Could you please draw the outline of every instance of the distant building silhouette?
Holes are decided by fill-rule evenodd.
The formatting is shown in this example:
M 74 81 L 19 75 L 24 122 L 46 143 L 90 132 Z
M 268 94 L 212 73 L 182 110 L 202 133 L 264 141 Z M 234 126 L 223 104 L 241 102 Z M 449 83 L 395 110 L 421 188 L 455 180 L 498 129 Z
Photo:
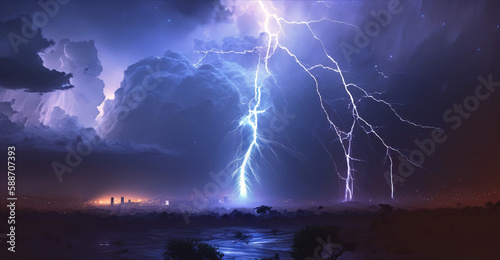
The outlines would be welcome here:
M 121 197 L 121 204 L 124 204 L 124 197 Z
M 131 199 L 128 199 L 128 203 L 131 203 Z
M 111 206 L 115 205 L 114 204 L 114 197 L 111 197 Z

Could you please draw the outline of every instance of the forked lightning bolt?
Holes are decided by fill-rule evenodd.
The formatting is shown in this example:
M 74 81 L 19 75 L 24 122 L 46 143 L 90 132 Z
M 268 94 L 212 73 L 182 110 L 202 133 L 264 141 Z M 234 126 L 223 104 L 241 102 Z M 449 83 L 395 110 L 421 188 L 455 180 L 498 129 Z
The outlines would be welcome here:
M 349 201 L 353 199 L 354 191 L 354 169 L 353 162 L 361 160 L 353 157 L 353 141 L 355 128 L 360 127 L 367 135 L 372 136 L 382 144 L 385 149 L 385 158 L 389 163 L 391 198 L 394 198 L 393 167 L 393 156 L 400 155 L 407 159 L 400 149 L 388 144 L 377 131 L 375 126 L 362 116 L 358 110 L 357 104 L 363 99 L 368 99 L 387 106 L 400 121 L 416 127 L 427 128 L 436 128 L 415 123 L 403 118 L 390 103 L 376 97 L 355 84 L 346 82 L 343 72 L 338 63 L 329 53 L 323 42 L 311 27 L 312 23 L 334 23 L 357 28 L 355 25 L 326 18 L 308 21 L 289 21 L 277 14 L 276 8 L 268 1 L 256 1 L 265 18 L 262 30 L 268 37 L 265 46 L 242 51 L 224 51 L 218 50 L 200 51 L 203 55 L 197 65 L 210 53 L 223 54 L 236 54 L 259 53 L 259 58 L 256 68 L 253 85 L 254 89 L 254 96 L 248 104 L 249 111 L 240 121 L 239 127 L 249 127 L 252 133 L 245 148 L 240 144 L 241 152 L 232 163 L 238 163 L 233 175 L 236 179 L 240 198 L 246 198 L 250 190 L 250 175 L 259 181 L 258 175 L 252 163 L 252 157 L 260 150 L 259 145 L 267 142 L 259 133 L 259 115 L 267 110 L 262 105 L 262 90 L 264 81 L 268 78 L 273 78 L 272 73 L 268 65 L 268 60 L 273 57 L 277 49 L 282 50 L 291 57 L 296 63 L 313 81 L 320 106 L 330 127 L 335 134 L 344 154 L 346 171 L 343 175 L 335 166 L 337 174 L 345 183 L 344 200 Z M 348 97 L 349 107 L 352 117 L 346 130 L 334 123 L 326 108 L 326 104 L 320 89 L 319 81 L 313 73 L 314 70 L 327 70 L 338 75 L 342 83 L 342 87 Z M 308 65 L 301 61 L 299 57 L 284 45 L 280 43 L 280 35 L 286 36 L 283 24 L 295 26 L 305 26 L 313 39 L 319 43 L 322 48 L 319 50 L 325 58 L 329 59 L 329 65 L 322 64 Z M 363 96 L 356 99 L 352 92 L 353 88 L 362 92 Z M 276 25 L 276 28 L 271 28 L 270 22 Z

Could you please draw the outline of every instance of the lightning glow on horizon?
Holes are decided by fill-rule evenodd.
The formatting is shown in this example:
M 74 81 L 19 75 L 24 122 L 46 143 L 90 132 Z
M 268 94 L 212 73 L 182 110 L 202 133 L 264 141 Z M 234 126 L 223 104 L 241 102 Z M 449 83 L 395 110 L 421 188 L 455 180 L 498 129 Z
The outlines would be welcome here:
M 368 136 L 372 136 L 382 144 L 385 149 L 385 158 L 389 163 L 391 198 L 394 198 L 393 167 L 393 156 L 400 155 L 407 159 L 411 163 L 418 167 L 420 166 L 415 164 L 404 155 L 401 150 L 388 144 L 377 131 L 377 127 L 368 122 L 359 112 L 357 105 L 362 99 L 368 99 L 380 104 L 387 106 L 400 121 L 416 127 L 427 128 L 436 128 L 431 126 L 420 125 L 403 118 L 390 103 L 376 97 L 355 84 L 346 82 L 343 72 L 338 63 L 330 54 L 322 41 L 311 27 L 311 24 L 326 22 L 340 24 L 357 28 L 357 26 L 347 23 L 326 18 L 308 21 L 289 21 L 279 15 L 276 9 L 271 2 L 256 1 L 251 3 L 257 3 L 265 18 L 262 30 L 267 36 L 267 43 L 263 47 L 265 52 L 259 52 L 259 47 L 243 51 L 223 51 L 219 50 L 199 51 L 204 55 L 196 65 L 200 63 L 209 53 L 222 54 L 237 54 L 258 53 L 259 57 L 254 78 L 254 96 L 248 104 L 249 109 L 247 113 L 240 121 L 239 127 L 250 127 L 251 135 L 248 146 L 243 149 L 241 143 L 240 148 L 243 152 L 232 163 L 239 164 L 233 174 L 237 181 L 237 186 L 240 198 L 246 199 L 250 190 L 250 175 L 259 181 L 258 175 L 252 163 L 252 156 L 260 150 L 259 145 L 267 142 L 259 133 L 259 115 L 267 110 L 262 105 L 262 90 L 264 81 L 269 78 L 274 80 L 273 75 L 268 65 L 268 60 L 273 57 L 277 49 L 282 50 L 293 59 L 296 63 L 313 81 L 321 109 L 330 127 L 336 135 L 344 154 L 346 170 L 345 174 L 340 173 L 335 163 L 336 174 L 345 182 L 344 200 L 349 201 L 353 199 L 354 189 L 354 162 L 361 160 L 353 157 L 353 141 L 355 128 L 360 127 Z M 352 116 L 350 125 L 346 131 L 333 122 L 326 108 L 326 104 L 320 89 L 318 78 L 313 74 L 313 70 L 326 70 L 337 74 L 342 82 L 342 87 L 348 97 L 350 111 Z M 286 36 L 283 24 L 297 26 L 305 26 L 313 39 L 323 48 L 319 50 L 322 54 L 331 64 L 327 65 L 323 64 L 307 65 L 292 51 L 280 42 L 280 35 Z M 362 92 L 363 96 L 356 99 L 352 92 L 353 88 Z M 276 28 L 272 28 L 271 22 L 275 25 Z M 387 78 L 383 73 L 381 75 Z

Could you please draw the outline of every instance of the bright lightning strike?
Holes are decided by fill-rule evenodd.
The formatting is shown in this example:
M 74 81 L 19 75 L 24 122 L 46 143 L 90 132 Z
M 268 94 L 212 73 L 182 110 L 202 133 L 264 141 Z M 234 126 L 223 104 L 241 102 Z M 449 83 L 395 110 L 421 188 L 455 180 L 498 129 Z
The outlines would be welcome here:
M 200 52 L 204 56 L 194 65 L 198 65 L 209 53 L 224 54 L 236 54 L 259 53 L 259 58 L 255 73 L 253 85 L 254 89 L 254 96 L 248 104 L 248 112 L 240 121 L 240 127 L 248 127 L 251 131 L 249 142 L 244 149 L 242 144 L 239 149 L 243 151 L 232 163 L 237 163 L 238 167 L 233 173 L 233 177 L 236 178 L 240 198 L 247 198 L 250 188 L 250 175 L 259 181 L 258 175 L 252 164 L 252 158 L 259 149 L 259 145 L 266 142 L 259 133 L 259 115 L 267 110 L 262 105 L 262 88 L 265 80 L 274 77 L 268 66 L 269 59 L 273 57 L 277 49 L 282 50 L 293 59 L 296 63 L 313 81 L 321 109 L 330 127 L 335 134 L 344 154 L 346 170 L 344 174 L 340 173 L 335 166 L 337 174 L 345 183 L 344 201 L 349 201 L 353 199 L 354 191 L 354 162 L 361 160 L 353 157 L 353 144 L 354 132 L 356 128 L 361 128 L 368 136 L 372 136 L 382 144 L 385 149 L 385 158 L 389 163 L 391 198 L 394 198 L 393 167 L 393 156 L 400 155 L 408 159 L 399 149 L 388 144 L 377 131 L 377 127 L 373 125 L 360 114 L 357 105 L 362 99 L 368 99 L 380 104 L 387 106 L 400 121 L 416 127 L 427 128 L 435 128 L 431 126 L 420 125 L 405 119 L 398 113 L 390 103 L 374 96 L 355 84 L 347 82 L 343 72 L 338 63 L 329 53 L 323 42 L 311 27 L 311 24 L 327 22 L 358 28 L 357 26 L 347 23 L 326 18 L 308 21 L 289 21 L 279 15 L 275 7 L 270 2 L 256 1 L 263 14 L 264 18 L 262 31 L 268 36 L 264 46 L 242 51 L 228 51 L 212 50 Z M 352 116 L 348 129 L 342 129 L 339 125 L 335 124 L 327 110 L 325 101 L 321 92 L 318 78 L 312 73 L 316 70 L 326 70 L 338 75 L 342 83 L 342 87 L 348 97 L 350 112 Z M 280 43 L 280 36 L 286 37 L 285 31 L 283 27 L 284 24 L 295 26 L 305 26 L 311 37 L 321 45 L 319 52 L 328 60 L 330 64 L 323 64 L 307 65 L 289 48 Z M 362 97 L 356 99 L 353 93 L 353 88 L 362 92 Z M 383 73 L 381 75 L 387 78 Z

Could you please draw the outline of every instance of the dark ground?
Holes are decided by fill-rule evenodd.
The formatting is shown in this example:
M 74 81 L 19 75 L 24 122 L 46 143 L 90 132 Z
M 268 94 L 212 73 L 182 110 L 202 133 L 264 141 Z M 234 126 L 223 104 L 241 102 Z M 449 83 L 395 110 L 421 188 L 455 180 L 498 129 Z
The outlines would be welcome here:
M 265 216 L 256 216 L 251 210 L 229 211 L 218 213 L 206 213 L 188 216 L 191 223 L 187 224 L 181 214 L 169 212 L 157 213 L 134 212 L 126 214 L 99 209 L 67 212 L 50 212 L 24 209 L 17 211 L 16 230 L 16 254 L 7 251 L 4 234 L 1 243 L 0 259 L 161 259 L 166 241 L 172 238 L 199 237 L 205 242 L 218 246 L 226 255 L 223 259 L 258 259 L 279 253 L 282 259 L 291 259 L 289 253 L 293 238 L 293 234 L 308 224 L 334 224 L 342 227 L 342 235 L 356 242 L 358 250 L 354 253 L 346 253 L 339 259 L 496 259 L 500 259 L 500 206 L 466 207 L 412 210 L 380 210 L 374 207 L 355 210 L 326 208 L 321 210 L 275 211 Z M 250 243 L 236 242 L 232 234 L 237 231 L 251 235 Z M 7 219 L 7 211 L 1 211 L 1 219 Z M 276 236 L 270 233 L 272 229 L 280 230 Z M 2 220 L 1 231 L 6 230 L 7 226 Z

